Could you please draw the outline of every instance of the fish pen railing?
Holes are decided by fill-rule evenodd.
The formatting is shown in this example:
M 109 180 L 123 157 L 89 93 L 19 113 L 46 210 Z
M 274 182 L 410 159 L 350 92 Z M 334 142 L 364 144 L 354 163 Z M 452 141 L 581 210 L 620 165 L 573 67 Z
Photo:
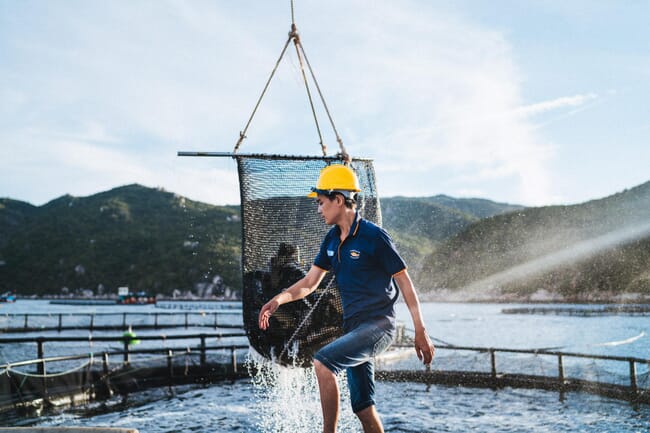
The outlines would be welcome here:
M 16 358 L 20 360 L 33 357 L 27 353 L 29 345 L 35 345 L 36 357 L 40 359 L 46 358 L 46 343 L 58 343 L 49 349 L 54 352 L 54 356 L 67 356 L 71 350 L 81 351 L 87 348 L 91 353 L 98 350 L 107 351 L 115 351 L 116 349 L 110 347 L 110 343 L 118 343 L 124 358 L 124 362 L 128 363 L 131 354 L 136 353 L 134 346 L 140 344 L 145 345 L 149 342 L 161 342 L 164 347 L 169 342 L 179 342 L 185 347 L 190 346 L 192 342 L 198 340 L 201 356 L 205 357 L 205 349 L 209 340 L 221 341 L 225 339 L 243 339 L 246 335 L 242 329 L 241 331 L 192 334 L 163 335 L 141 335 L 137 336 L 133 333 L 125 333 L 119 336 L 95 336 L 91 334 L 87 336 L 50 336 L 28 337 L 16 337 L 0 338 L 0 347 L 6 347 L 5 344 L 14 344 L 12 352 Z M 42 369 L 37 373 L 44 374 L 44 363 L 40 363 Z M 12 360 L 6 363 L 10 365 L 16 365 L 16 361 Z M 5 360 L 10 354 L 3 353 Z
M 123 395 L 148 388 L 187 384 L 203 384 L 246 377 L 250 374 L 245 366 L 248 344 L 223 343 L 219 341 L 225 334 L 198 334 L 188 335 L 165 336 L 166 340 L 177 340 L 187 344 L 183 346 L 133 349 L 133 341 L 126 338 L 102 337 L 97 340 L 124 343 L 124 350 L 104 350 L 81 354 L 47 357 L 41 356 L 37 359 L 0 364 L 0 413 L 13 411 L 38 410 L 50 406 L 79 404 L 116 395 Z M 62 343 L 80 341 L 72 337 L 60 337 L 46 340 Z M 162 336 L 143 336 L 137 338 L 144 340 L 160 340 Z M 9 340 L 23 340 L 19 339 L 3 339 L 3 343 Z
M 202 384 L 249 376 L 242 351 L 248 351 L 249 345 L 226 341 L 229 337 L 243 338 L 244 332 L 182 335 L 154 335 L 110 337 L 69 337 L 1 338 L 0 344 L 29 342 L 38 346 L 38 359 L 0 364 L 0 412 L 41 407 L 45 405 L 71 405 L 154 387 L 162 387 L 183 384 Z M 395 344 L 385 357 L 377 359 L 377 376 L 379 380 L 414 382 L 460 386 L 499 388 L 530 388 L 558 391 L 562 400 L 567 392 L 582 391 L 637 403 L 650 404 L 649 359 L 632 357 L 597 355 L 555 351 L 439 345 L 433 369 L 424 370 L 414 362 L 412 345 Z M 56 343 L 51 351 L 70 350 L 73 343 L 94 343 L 120 343 L 121 349 L 92 350 L 84 354 L 45 357 L 45 343 Z M 390 363 L 391 353 L 410 352 L 409 360 Z M 157 347 L 134 348 L 138 339 L 143 346 L 156 342 Z M 597 366 L 597 362 L 615 364 Z
M 230 328 L 243 328 L 241 309 L 223 309 L 225 310 L 170 312 L 126 312 L 104 313 L 9 313 L 0 315 L 0 331 L 8 333 L 15 333 L 41 331 L 87 330 L 91 332 L 105 330 L 123 330 L 129 327 L 141 329 L 160 329 L 184 327 L 186 328 L 195 327 Z
M 386 362 L 378 362 L 378 377 L 387 380 L 406 381 L 495 388 L 509 387 L 520 388 L 531 388 L 558 391 L 562 399 L 567 391 L 581 391 L 629 401 L 650 404 L 650 359 L 621 356 L 614 356 L 543 350 L 495 348 L 442 345 L 436 345 L 437 352 L 432 369 L 424 370 L 420 367 L 415 367 L 415 360 L 391 362 L 389 357 Z M 395 344 L 393 350 L 411 348 L 412 346 L 404 344 Z

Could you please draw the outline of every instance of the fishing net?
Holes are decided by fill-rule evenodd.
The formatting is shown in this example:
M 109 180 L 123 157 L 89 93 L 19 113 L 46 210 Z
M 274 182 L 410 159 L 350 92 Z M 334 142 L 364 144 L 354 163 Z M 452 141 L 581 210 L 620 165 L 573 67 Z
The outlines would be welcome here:
M 305 299 L 282 305 L 271 318 L 269 329 L 262 331 L 257 324 L 260 308 L 274 296 L 304 276 L 311 266 L 323 239 L 330 227 L 325 225 L 317 210 L 316 200 L 305 197 L 315 185 L 322 168 L 329 164 L 342 164 L 342 160 L 330 157 L 311 157 L 256 155 L 236 156 L 240 185 L 243 234 L 242 266 L 243 270 L 243 313 L 244 325 L 251 347 L 264 357 L 286 365 L 310 366 L 314 352 L 342 334 L 342 309 L 340 297 L 333 274 L 329 272 L 318 288 Z M 381 225 L 381 218 L 372 160 L 353 160 L 351 166 L 358 176 L 361 190 L 357 206 L 363 218 Z

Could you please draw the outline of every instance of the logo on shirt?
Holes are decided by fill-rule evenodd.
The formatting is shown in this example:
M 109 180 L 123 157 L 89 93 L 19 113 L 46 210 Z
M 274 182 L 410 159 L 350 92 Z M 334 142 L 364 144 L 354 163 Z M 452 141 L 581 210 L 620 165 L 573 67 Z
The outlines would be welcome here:
M 333 250 L 327 250 L 327 254 L 329 257 L 333 257 L 335 253 Z
M 354 260 L 356 260 L 360 258 L 360 251 L 356 250 L 351 250 L 350 253 L 350 258 Z

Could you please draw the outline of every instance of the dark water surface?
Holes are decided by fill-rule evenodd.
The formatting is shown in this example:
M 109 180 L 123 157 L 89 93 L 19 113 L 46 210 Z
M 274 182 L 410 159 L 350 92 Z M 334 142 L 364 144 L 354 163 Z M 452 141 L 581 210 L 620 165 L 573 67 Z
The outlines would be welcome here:
M 201 388 L 181 387 L 150 390 L 121 398 L 33 418 L 15 419 L 13 425 L 64 426 L 116 426 L 138 428 L 142 433 L 201 432 L 320 432 L 320 408 L 313 372 L 306 370 L 290 371 L 276 368 L 273 388 L 264 385 L 268 378 L 258 377 L 233 383 L 229 382 Z M 562 401 L 556 392 L 504 388 L 497 390 L 425 385 L 416 383 L 398 383 L 378 382 L 378 407 L 388 432 L 645 432 L 650 431 L 650 405 L 635 406 L 625 402 L 579 393 L 567 393 Z M 596 354 L 650 358 L 650 321 L 648 317 L 618 316 L 580 317 L 520 315 L 501 314 L 501 309 L 518 305 L 425 303 L 422 307 L 429 333 L 440 340 L 458 345 L 528 349 L 554 347 L 567 351 Z M 54 306 L 42 301 L 19 301 L 12 312 L 103 312 L 137 308 L 150 312 L 157 311 L 154 306 L 134 307 L 100 307 Z M 469 363 L 479 370 L 489 368 L 483 355 L 460 355 L 440 349 L 434 368 L 449 369 L 456 363 Z M 523 356 L 499 361 L 499 365 L 509 368 L 556 373 L 556 365 L 540 357 Z M 626 366 L 603 363 L 589 366 L 589 370 L 605 377 L 619 377 L 623 383 L 627 378 Z M 360 428 L 343 395 L 340 432 L 360 432 Z M 649 368 L 638 366 L 640 386 L 647 386 Z M 409 327 L 410 321 L 405 305 L 398 305 L 398 315 Z M 11 349 L 3 346 L 1 353 L 8 356 Z M 9 311 L 3 306 L 0 315 Z M 567 370 L 573 367 L 568 360 Z M 412 367 L 419 368 L 411 359 Z

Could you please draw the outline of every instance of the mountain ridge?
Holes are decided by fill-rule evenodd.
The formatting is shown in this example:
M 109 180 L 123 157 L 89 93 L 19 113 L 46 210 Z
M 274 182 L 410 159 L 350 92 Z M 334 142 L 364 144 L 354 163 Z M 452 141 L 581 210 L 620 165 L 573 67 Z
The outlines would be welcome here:
M 531 300 L 540 292 L 551 293 L 553 299 L 570 300 L 605 299 L 632 293 L 647 294 L 650 288 L 650 238 L 642 232 L 625 241 L 602 246 L 590 258 L 557 263 L 552 269 L 524 278 L 504 279 L 509 270 L 544 260 L 583 244 L 604 239 L 609 235 L 650 220 L 650 181 L 607 197 L 572 205 L 528 207 L 476 198 L 455 198 L 444 195 L 411 198 L 398 196 L 381 198 L 384 226 L 396 241 L 420 290 L 433 300 L 457 299 L 462 300 L 502 299 Z M 238 205 L 218 206 L 191 200 L 163 189 L 129 184 L 84 197 L 65 194 L 39 206 L 8 198 L 0 199 L 0 290 L 14 290 L 27 294 L 58 294 L 62 288 L 113 292 L 117 286 L 126 285 L 168 295 L 176 290 L 215 295 L 238 293 L 241 287 L 241 225 Z

